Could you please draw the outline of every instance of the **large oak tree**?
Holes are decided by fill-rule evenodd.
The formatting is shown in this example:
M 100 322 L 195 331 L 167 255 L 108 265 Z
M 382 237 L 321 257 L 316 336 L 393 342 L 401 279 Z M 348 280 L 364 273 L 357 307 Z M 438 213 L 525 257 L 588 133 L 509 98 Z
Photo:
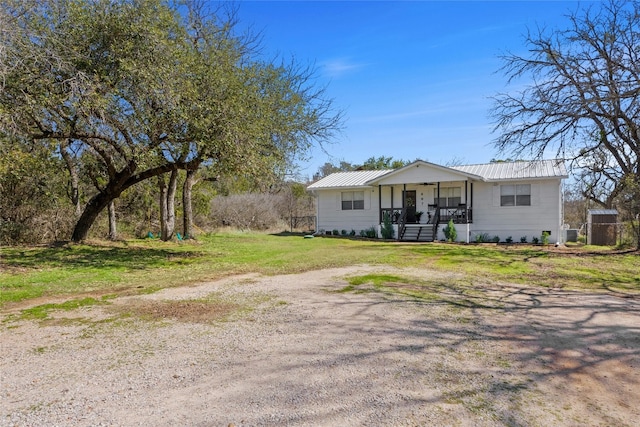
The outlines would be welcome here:
M 293 64 L 275 63 L 258 58 L 253 38 L 235 35 L 233 15 L 209 13 L 192 2 L 170 3 L 160 0 L 8 0 L 0 6 L 1 37 L 0 66 L 0 132 L 37 141 L 51 141 L 76 154 L 86 165 L 97 192 L 90 197 L 77 222 L 72 237 L 76 241 L 85 239 L 96 217 L 126 189 L 144 180 L 168 174 L 174 177 L 179 169 L 194 171 L 203 164 L 214 165 L 221 173 L 268 174 L 274 169 L 283 167 L 295 156 L 304 155 L 313 144 L 326 142 L 340 126 L 340 113 L 334 111 L 322 88 L 314 88 L 313 71 Z

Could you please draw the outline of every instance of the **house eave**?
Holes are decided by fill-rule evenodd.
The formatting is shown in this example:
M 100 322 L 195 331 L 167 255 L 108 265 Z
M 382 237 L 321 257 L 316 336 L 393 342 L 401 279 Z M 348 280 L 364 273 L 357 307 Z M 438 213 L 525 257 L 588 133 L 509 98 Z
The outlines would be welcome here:
M 510 177 L 504 178 L 500 178 L 486 179 L 482 180 L 488 183 L 513 182 L 524 182 L 539 181 L 558 180 L 567 179 L 569 175 L 564 175 L 560 176 L 556 176 L 536 177 L 509 178 Z
M 360 186 L 334 186 L 320 187 L 316 187 L 308 188 L 309 191 L 313 191 L 334 190 L 340 191 L 357 190 L 362 190 L 371 189 L 375 187 L 371 185 L 362 185 Z
M 400 174 L 411 168 L 416 167 L 423 166 L 450 173 L 460 176 L 462 178 L 480 181 L 484 181 L 484 178 L 478 175 L 473 174 L 432 163 L 421 160 L 417 160 L 401 168 L 390 171 L 385 174 L 367 181 L 366 184 L 373 185 L 392 176 Z M 411 183 L 407 182 L 407 184 L 423 184 L 419 182 Z

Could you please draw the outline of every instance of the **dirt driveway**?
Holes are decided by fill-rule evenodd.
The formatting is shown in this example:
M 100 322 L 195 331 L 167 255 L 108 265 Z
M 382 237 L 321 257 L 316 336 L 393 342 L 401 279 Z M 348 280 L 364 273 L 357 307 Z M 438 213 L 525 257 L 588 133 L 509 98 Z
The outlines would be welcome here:
M 472 283 L 467 291 L 445 285 L 451 278 L 432 271 L 359 266 L 272 277 L 245 275 L 192 287 L 167 289 L 154 294 L 114 299 L 109 304 L 55 313 L 46 321 L 15 320 L 7 309 L 0 317 L 0 426 L 402 426 L 597 426 L 637 426 L 640 418 L 640 298 L 626 295 L 586 293 L 491 283 Z M 429 283 L 438 298 L 415 298 L 393 292 L 393 287 L 408 287 L 407 283 L 392 284 L 386 292 L 374 291 L 367 284 L 345 293 L 346 278 L 376 271 Z

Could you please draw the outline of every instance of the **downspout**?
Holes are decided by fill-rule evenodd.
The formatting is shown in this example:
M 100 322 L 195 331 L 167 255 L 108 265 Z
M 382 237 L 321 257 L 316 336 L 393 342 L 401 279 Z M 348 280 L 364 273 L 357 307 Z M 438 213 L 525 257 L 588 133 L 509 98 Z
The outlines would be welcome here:
M 319 231 L 319 216 L 320 208 L 319 203 L 320 205 L 320 199 L 319 194 L 315 191 L 317 190 L 312 190 L 312 194 L 313 194 L 316 200 L 316 215 L 315 228 L 315 232 L 314 234 L 318 235 Z

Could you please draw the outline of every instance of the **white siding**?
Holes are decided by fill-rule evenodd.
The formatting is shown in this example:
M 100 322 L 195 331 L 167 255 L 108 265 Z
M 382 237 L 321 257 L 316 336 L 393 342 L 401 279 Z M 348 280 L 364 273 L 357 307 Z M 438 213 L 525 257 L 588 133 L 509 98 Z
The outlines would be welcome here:
M 542 231 L 551 231 L 550 242 L 560 241 L 561 209 L 560 196 L 560 179 L 552 180 L 543 180 L 531 181 L 531 206 L 500 206 L 500 184 L 512 184 L 511 182 L 495 183 L 475 182 L 473 189 L 473 221 L 470 232 L 470 241 L 474 241 L 477 234 L 487 233 L 491 237 L 498 235 L 503 242 L 510 235 L 514 242 L 519 242 L 521 237 L 526 236 L 529 243 L 534 236 L 540 239 Z M 518 185 L 529 182 L 517 181 Z
M 362 231 L 378 224 L 379 210 L 378 188 L 364 188 L 365 197 L 364 210 L 341 210 L 341 190 L 317 190 L 317 212 L 318 218 L 317 231 L 347 230 L 347 232 L 354 230 L 358 234 Z
M 416 209 L 426 213 L 429 205 L 434 203 L 434 195 L 438 182 L 441 188 L 460 188 L 461 202 L 472 208 L 473 223 L 469 225 L 469 240 L 473 241 L 476 235 L 485 233 L 492 237 L 497 236 L 503 241 L 509 236 L 517 243 L 523 235 L 530 243 L 534 237 L 539 238 L 543 231 L 551 231 L 550 242 L 561 240 L 562 208 L 561 180 L 566 177 L 563 164 L 553 161 L 538 163 L 533 167 L 525 162 L 510 164 L 473 165 L 453 169 L 418 161 L 395 171 L 361 171 L 340 173 L 329 176 L 307 187 L 317 195 L 317 229 L 326 231 L 341 230 L 358 232 L 379 225 L 380 199 L 383 208 L 402 208 L 403 190 L 416 190 Z M 531 184 L 531 206 L 500 206 L 500 185 L 518 185 Z M 364 210 L 341 210 L 341 191 L 365 191 Z M 467 239 L 467 225 L 458 224 L 458 240 L 463 241 Z M 465 180 L 468 184 L 468 200 L 465 196 Z M 445 237 L 440 233 L 439 238 Z M 393 189 L 393 201 L 391 195 Z

